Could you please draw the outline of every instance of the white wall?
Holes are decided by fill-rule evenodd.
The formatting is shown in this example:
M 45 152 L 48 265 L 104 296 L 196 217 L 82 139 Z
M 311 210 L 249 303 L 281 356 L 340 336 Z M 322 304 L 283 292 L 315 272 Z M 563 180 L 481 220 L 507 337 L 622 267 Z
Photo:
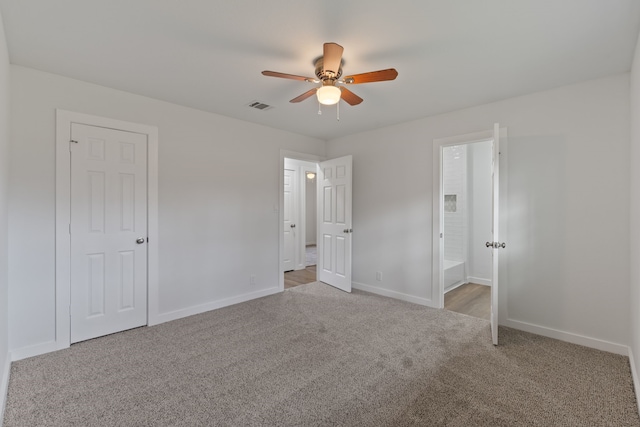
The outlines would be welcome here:
M 353 280 L 371 289 L 391 295 L 432 301 L 435 294 L 432 285 L 432 143 L 434 139 L 491 129 L 495 121 L 508 128 L 508 163 L 504 168 L 508 176 L 508 232 L 505 287 L 501 288 L 501 323 L 614 351 L 627 351 L 629 324 L 629 256 L 629 74 L 623 74 L 515 98 L 332 140 L 327 143 L 327 158 L 353 154 Z M 375 271 L 383 272 L 384 281 L 375 282 Z
M 462 145 L 443 147 L 442 162 L 443 171 L 442 176 L 443 193 L 445 200 L 443 224 L 444 228 L 444 260 L 467 262 L 468 220 L 467 177 L 467 145 Z M 455 198 L 455 202 L 446 200 L 448 196 Z
M 636 395 L 640 400 L 640 385 L 638 377 L 640 370 L 640 167 L 640 43 L 640 37 L 639 42 L 636 46 L 635 54 L 631 72 L 630 85 L 631 146 L 629 159 L 631 167 L 630 186 L 630 305 L 630 337 L 631 363 L 636 389 Z
M 280 149 L 324 156 L 325 145 L 323 141 L 184 107 L 17 66 L 11 66 L 12 109 L 10 188 L 9 197 L 9 291 L 11 303 L 9 310 L 9 344 L 11 349 L 22 349 L 54 340 L 54 228 L 55 108 L 62 109 L 155 126 L 159 127 L 159 294 L 160 315 L 181 316 L 225 300 L 258 293 L 278 287 L 279 267 L 278 253 L 279 229 L 277 207 L 279 203 Z M 249 274 L 256 274 L 256 286 L 250 286 Z
M 8 218 L 9 146 L 9 107 L 10 88 L 9 84 L 10 74 L 9 60 L 2 18 L 0 15 L 0 425 L 2 421 L 8 381 L 10 360 L 9 356 L 8 337 L 9 330 L 8 311 Z
M 487 285 L 491 284 L 491 273 L 492 262 L 491 251 L 487 249 L 485 243 L 492 240 L 492 145 L 491 141 L 467 144 L 468 167 L 469 171 L 468 175 L 469 225 L 469 241 L 467 275 L 467 280 L 474 283 Z

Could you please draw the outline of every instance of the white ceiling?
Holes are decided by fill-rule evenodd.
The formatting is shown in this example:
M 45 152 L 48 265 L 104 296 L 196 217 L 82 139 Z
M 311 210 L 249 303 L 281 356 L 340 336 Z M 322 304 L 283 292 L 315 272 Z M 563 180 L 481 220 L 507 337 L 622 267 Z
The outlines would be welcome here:
M 0 0 L 0 5 L 12 63 L 54 73 L 211 112 L 327 140 L 370 129 L 613 74 L 629 71 L 640 24 L 640 0 L 395 0 L 340 1 L 260 0 Z M 262 69 L 313 77 L 313 60 L 322 54 L 323 42 L 335 42 L 344 46 L 344 75 L 395 67 L 400 74 L 395 81 L 349 86 L 365 101 L 354 108 L 341 101 L 339 122 L 336 118 L 336 107 L 324 107 L 321 117 L 314 97 L 295 105 L 287 101 L 311 88 L 310 83 L 261 76 Z M 254 99 L 276 107 L 262 112 L 245 106 Z

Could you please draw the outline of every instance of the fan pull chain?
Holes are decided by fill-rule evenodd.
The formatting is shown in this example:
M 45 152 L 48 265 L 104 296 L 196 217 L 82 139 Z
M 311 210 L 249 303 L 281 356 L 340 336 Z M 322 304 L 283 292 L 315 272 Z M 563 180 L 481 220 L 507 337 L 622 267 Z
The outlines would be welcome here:
M 340 103 L 339 100 L 337 104 L 336 103 L 337 109 L 337 121 L 340 121 L 339 111 L 339 107 Z
M 321 107 L 321 103 L 319 101 L 318 103 L 318 115 L 322 115 Z

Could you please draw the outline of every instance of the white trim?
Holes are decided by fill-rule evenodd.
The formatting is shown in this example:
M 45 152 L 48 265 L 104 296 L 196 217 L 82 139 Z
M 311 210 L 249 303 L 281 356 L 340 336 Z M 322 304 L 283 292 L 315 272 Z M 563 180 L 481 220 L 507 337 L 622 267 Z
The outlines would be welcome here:
M 287 156 L 285 159 L 285 167 L 289 170 L 293 170 L 297 175 L 294 186 L 294 198 L 297 203 L 294 203 L 294 217 L 297 230 L 294 245 L 295 249 L 294 266 L 294 270 L 304 270 L 306 267 L 306 205 L 307 198 L 306 193 L 306 171 L 312 171 L 317 174 L 317 162 L 312 162 L 291 158 Z
M 279 293 L 281 292 L 280 287 L 274 287 L 263 290 L 253 292 L 232 297 L 199 305 L 173 311 L 161 314 L 156 318 L 156 324 L 167 322 L 202 313 L 221 308 L 245 302 L 259 298 Z
M 600 350 L 626 356 L 630 353 L 628 346 L 598 339 L 559 330 L 512 319 L 507 319 L 504 323 L 500 323 L 501 326 L 505 326 L 531 333 L 551 338 Z
M 3 425 L 4 416 L 4 412 L 6 407 L 6 401 L 8 393 L 8 387 L 10 374 L 11 358 L 9 353 L 6 356 L 5 364 L 0 372 L 0 427 Z
M 479 277 L 468 276 L 467 279 L 467 283 L 471 283 L 491 287 L 492 284 L 490 279 L 479 278 Z
M 447 288 L 445 288 L 444 293 L 445 294 L 458 288 L 466 284 L 468 282 L 460 280 L 462 281 L 460 281 L 455 283 L 449 287 Z
M 443 192 L 443 186 L 441 178 L 442 150 L 444 146 L 468 144 L 490 140 L 493 140 L 493 129 L 479 132 L 443 138 L 433 139 L 433 159 L 432 218 L 432 300 L 436 303 L 435 307 L 444 309 L 444 272 L 442 267 L 443 239 L 439 238 L 440 233 L 443 228 L 443 222 L 441 200 Z M 508 177 L 506 171 L 507 164 L 508 132 L 507 127 L 500 127 L 500 134 L 500 212 L 500 235 L 501 241 L 508 242 L 507 212 L 508 204 Z M 501 281 L 499 292 L 499 322 L 507 318 L 508 308 L 506 302 L 506 295 L 508 287 L 506 269 L 508 252 L 503 250 L 500 254 L 500 270 L 499 277 Z M 491 286 L 491 281 L 473 278 L 474 283 Z
M 636 369 L 635 361 L 633 353 L 631 346 L 629 346 L 628 351 L 629 362 L 630 364 L 635 395 L 638 408 L 638 412 L 640 413 L 640 382 L 638 378 L 638 373 Z
M 446 146 L 467 144 L 489 140 L 493 140 L 493 130 L 484 131 L 454 136 L 442 138 L 433 139 L 433 177 L 432 200 L 432 300 L 436 303 L 435 307 L 440 308 L 444 308 L 444 281 L 442 264 L 443 246 L 443 239 L 439 237 L 442 229 L 443 231 L 443 218 L 441 214 L 442 206 L 441 202 L 443 191 L 443 186 L 441 174 L 442 158 L 442 148 Z
M 279 279 L 278 277 L 279 289 L 280 291 L 284 291 L 284 272 L 283 268 L 284 256 L 284 177 L 284 159 L 286 158 L 317 163 L 324 160 L 324 158 L 315 155 L 280 149 L 280 155 L 278 172 L 279 180 L 279 188 L 278 192 L 279 196 L 279 205 L 273 209 L 277 211 L 279 236 L 278 243 L 279 256 L 278 269 Z
M 70 297 L 70 236 L 68 231 L 70 222 L 70 165 L 69 143 L 71 136 L 71 123 L 77 123 L 143 134 L 147 136 L 148 163 L 147 167 L 148 183 L 147 191 L 148 215 L 148 301 L 147 324 L 156 324 L 159 313 L 159 289 L 158 272 L 159 268 L 158 253 L 159 244 L 158 221 L 158 127 L 128 122 L 118 120 L 57 109 L 56 114 L 56 192 L 55 266 L 56 312 L 55 322 L 56 336 L 53 347 L 45 352 L 68 348 L 70 344 L 70 321 L 69 317 Z M 50 348 L 51 342 L 20 349 L 14 357 L 23 358 L 42 353 L 32 354 L 32 349 Z
M 382 296 L 388 297 L 425 306 L 436 308 L 437 307 L 432 300 L 426 298 L 418 297 L 402 293 L 395 291 L 377 287 L 353 281 L 352 284 L 352 288 Z
M 19 348 L 11 350 L 11 360 L 16 361 L 28 358 L 55 351 L 59 349 L 56 341 L 49 341 L 47 342 L 41 343 L 29 346 Z

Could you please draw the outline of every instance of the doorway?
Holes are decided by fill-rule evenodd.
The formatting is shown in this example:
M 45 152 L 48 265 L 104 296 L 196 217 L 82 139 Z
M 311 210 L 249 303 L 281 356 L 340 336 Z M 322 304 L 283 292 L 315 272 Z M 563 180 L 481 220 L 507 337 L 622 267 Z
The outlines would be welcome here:
M 70 177 L 71 197 L 71 218 L 69 230 L 71 237 L 71 300 L 70 304 L 71 322 L 71 343 L 77 342 L 146 325 L 147 315 L 147 137 L 143 134 L 76 123 L 71 125 L 71 173 Z
M 285 164 L 299 160 L 310 162 L 307 166 L 312 169 L 301 169 L 300 177 L 307 180 L 305 171 L 312 171 L 315 166 L 316 192 L 316 228 L 317 280 L 346 292 L 351 292 L 352 246 L 352 155 L 347 155 L 336 159 L 325 160 L 315 156 L 281 150 L 280 167 L 280 208 L 274 207 L 274 211 L 279 213 L 279 255 L 280 289 L 284 291 L 285 229 Z M 294 221 L 295 227 L 289 225 L 289 229 L 305 228 Z M 296 261 L 300 263 L 305 257 L 303 252 Z M 290 202 L 293 207 L 300 206 L 300 202 Z M 302 240 L 299 248 L 306 246 L 306 240 Z M 298 242 L 303 233 L 298 233 Z M 307 221 L 302 215 L 300 221 Z M 304 269 L 304 264 L 300 264 L 300 269 Z
M 492 240 L 492 140 L 461 144 L 442 147 L 443 241 L 443 270 L 444 308 L 453 311 L 490 321 L 491 307 L 492 263 L 491 252 L 487 250 L 485 243 Z
M 51 350 L 67 348 L 73 342 L 112 332 L 112 328 L 100 325 L 85 333 L 73 322 L 79 313 L 92 321 L 108 317 L 107 312 L 116 313 L 116 331 L 143 324 L 158 324 L 158 131 L 156 127 L 56 109 L 56 274 L 55 278 L 56 308 L 56 340 Z M 108 223 L 101 213 L 122 219 L 118 233 L 126 241 L 124 247 L 111 239 L 106 243 L 118 254 L 107 256 L 107 251 L 93 250 L 86 245 L 95 243 L 91 236 L 83 236 L 92 242 L 80 241 L 83 237 L 79 230 L 83 228 L 97 235 L 101 224 Z M 113 172 L 86 163 L 107 156 L 109 150 L 115 159 L 118 179 L 108 178 Z M 102 292 L 102 278 L 106 282 L 112 271 L 109 265 L 114 266 L 122 273 L 115 276 L 119 284 L 114 305 L 114 293 Z M 91 204 L 105 202 L 105 209 L 92 209 L 92 215 L 81 214 L 88 207 L 82 200 Z M 72 220 L 83 217 L 94 222 L 90 227 Z M 118 214 L 109 213 L 106 205 L 122 206 Z M 83 282 L 91 297 L 86 299 L 80 293 Z M 73 176 L 84 176 L 88 180 L 71 181 Z M 86 249 L 83 262 L 74 262 L 82 257 L 82 248 Z M 81 268 L 89 268 L 91 273 L 83 274 Z M 79 163 L 71 160 L 75 156 L 83 160 Z M 141 210 L 145 214 L 138 216 L 135 212 Z M 70 316 L 77 307 L 76 316 Z M 105 261 L 104 270 L 100 264 Z
M 284 289 L 289 289 L 297 286 L 315 282 L 317 278 L 316 266 L 317 260 L 317 232 L 316 228 L 317 208 L 316 186 L 317 182 L 317 163 L 289 158 L 284 159 L 284 179 L 283 194 L 284 198 L 283 213 L 283 228 L 284 250 L 283 264 L 284 278 Z
M 444 308 L 445 292 L 445 237 L 445 203 L 449 203 L 447 209 L 451 210 L 457 206 L 457 198 L 454 193 L 445 194 L 444 178 L 442 173 L 444 149 L 450 146 L 458 146 L 491 141 L 491 238 L 485 242 L 485 248 L 491 255 L 490 312 L 490 324 L 492 341 L 494 345 L 498 345 L 498 323 L 506 318 L 506 313 L 499 310 L 499 302 L 506 299 L 506 291 L 499 292 L 499 284 L 504 281 L 506 274 L 503 250 L 506 246 L 506 242 L 499 240 L 506 238 L 506 215 L 500 215 L 508 205 L 505 195 L 507 182 L 506 170 L 507 128 L 500 128 L 499 123 L 494 123 L 492 130 L 445 138 L 435 139 L 433 143 L 433 224 L 432 236 L 433 250 L 433 298 L 439 308 Z M 463 279 L 467 277 L 466 267 L 461 263 L 447 264 L 454 272 L 463 270 Z M 476 238 L 474 249 L 478 249 L 478 243 Z

